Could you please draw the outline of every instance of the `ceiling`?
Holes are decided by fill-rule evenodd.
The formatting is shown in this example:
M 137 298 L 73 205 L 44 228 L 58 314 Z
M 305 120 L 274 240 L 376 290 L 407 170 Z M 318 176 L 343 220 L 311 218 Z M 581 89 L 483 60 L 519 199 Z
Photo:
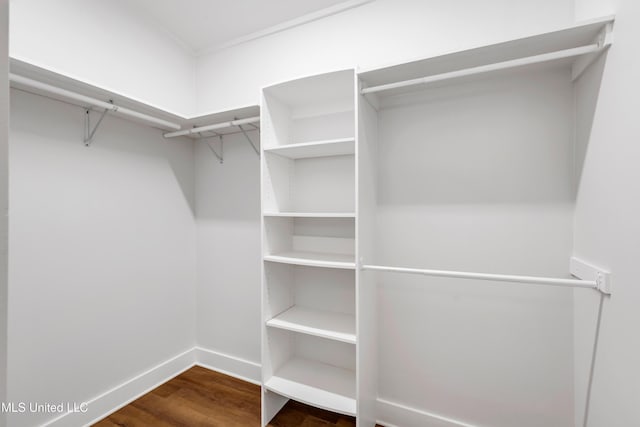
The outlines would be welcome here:
M 289 27 L 301 20 L 309 21 L 325 15 L 329 15 L 368 2 L 355 0 L 348 1 L 342 0 L 127 0 L 125 4 L 169 33 L 186 48 L 195 54 L 234 44 L 246 39 L 255 38 L 261 34 L 274 32 L 283 27 Z

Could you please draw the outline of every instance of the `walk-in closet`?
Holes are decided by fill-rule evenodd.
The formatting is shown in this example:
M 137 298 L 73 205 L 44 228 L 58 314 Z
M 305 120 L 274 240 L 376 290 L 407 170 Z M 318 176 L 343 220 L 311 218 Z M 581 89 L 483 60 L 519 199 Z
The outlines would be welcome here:
M 0 240 L 0 427 L 116 426 L 340 427 L 603 427 L 640 425 L 636 409 L 640 383 L 638 331 L 640 291 L 634 279 L 640 219 L 636 104 L 640 7 L 631 0 L 454 1 L 372 0 L 176 1 L 10 0 L 0 7 L 3 88 L 0 92 Z

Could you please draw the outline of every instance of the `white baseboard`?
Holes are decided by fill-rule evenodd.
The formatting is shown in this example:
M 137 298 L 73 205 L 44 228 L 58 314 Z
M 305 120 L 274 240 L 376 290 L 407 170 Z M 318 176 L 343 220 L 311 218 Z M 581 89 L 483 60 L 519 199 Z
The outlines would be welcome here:
M 471 424 L 413 408 L 384 399 L 378 398 L 377 403 L 377 423 L 386 427 L 478 427 Z M 208 349 L 195 347 L 196 365 L 215 371 L 223 373 L 245 381 L 259 385 L 261 376 L 261 364 Z
M 212 350 L 199 347 L 195 347 L 195 360 L 196 365 L 234 377 L 257 385 L 261 385 L 261 364 L 234 356 Z
M 212 350 L 198 347 L 194 347 L 144 372 L 114 388 L 87 401 L 87 412 L 68 412 L 42 425 L 46 427 L 66 427 L 89 426 L 192 367 L 196 365 L 231 376 L 255 384 L 261 385 L 261 364 Z M 477 427 L 470 424 L 407 406 L 384 399 L 378 397 L 377 404 L 377 414 L 378 424 L 387 427 Z
M 460 421 L 407 406 L 380 398 L 377 399 L 377 423 L 386 427 L 394 427 L 398 426 L 407 427 L 475 427 L 477 426 Z
M 42 426 L 51 427 L 67 427 L 88 426 L 103 418 L 179 374 L 195 365 L 195 349 L 190 349 L 164 362 L 111 389 L 87 401 L 86 412 L 68 412 L 46 423 Z
M 89 426 L 178 375 L 196 365 L 232 376 L 254 384 L 260 384 L 261 374 L 261 365 L 244 359 L 207 349 L 195 347 L 178 355 L 87 401 L 86 412 L 68 412 L 42 425 L 46 427 L 66 427 Z

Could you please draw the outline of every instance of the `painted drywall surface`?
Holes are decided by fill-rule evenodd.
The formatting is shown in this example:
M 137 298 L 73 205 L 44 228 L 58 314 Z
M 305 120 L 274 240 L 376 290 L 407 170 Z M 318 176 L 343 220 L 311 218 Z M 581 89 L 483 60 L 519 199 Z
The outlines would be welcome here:
M 101 126 L 91 147 L 87 149 L 82 143 L 84 111 L 79 108 L 15 90 L 11 93 L 10 200 L 11 205 L 10 228 L 9 399 L 18 402 L 80 402 L 88 400 L 195 346 L 195 228 L 193 216 L 193 147 L 189 141 L 166 141 L 159 130 L 130 123 L 114 117 L 107 117 Z M 56 414 L 12 414 L 11 426 L 39 425 Z
M 142 101 L 181 115 L 192 115 L 195 102 L 195 88 L 194 59 L 187 51 L 166 33 L 128 6 L 126 0 L 107 1 L 91 0 L 11 0 L 11 56 Z
M 261 260 L 260 225 L 260 189 L 259 158 L 240 133 L 224 138 L 224 163 L 221 165 L 203 141 L 196 145 L 196 207 L 198 270 L 197 301 L 197 339 L 199 347 L 260 363 L 260 264 Z M 220 144 L 217 139 L 207 140 L 214 149 L 220 151 Z M 260 140 L 256 132 L 249 132 L 250 137 L 256 142 Z
M 573 93 L 568 69 L 560 69 L 481 78 L 478 82 L 432 89 L 379 112 L 379 165 L 376 262 L 383 265 L 556 277 L 567 277 L 572 238 L 573 199 L 572 178 L 573 134 Z M 442 279 L 386 273 L 379 275 L 378 307 L 379 335 L 379 398 L 476 425 L 498 427 L 573 426 L 573 387 L 572 290 L 480 281 Z M 401 426 L 403 420 L 387 420 Z
M 498 0 L 479 2 L 464 0 L 444 1 L 434 0 L 377 0 L 369 4 L 299 27 L 198 58 L 197 73 L 197 109 L 200 113 L 234 108 L 243 105 L 258 104 L 260 87 L 302 76 L 356 66 L 371 68 L 504 40 L 573 24 L 573 0 L 516 1 Z M 248 64 L 261 64 L 255 68 Z
M 0 131 L 0 402 L 6 402 L 7 334 L 7 290 L 8 230 L 8 139 L 9 99 L 8 76 L 8 17 L 9 9 L 8 0 L 1 0 L 0 5 L 0 83 Z M 5 414 L 0 412 L 0 426 L 5 425 Z
M 633 0 L 576 0 L 576 15 L 578 20 L 609 13 L 616 13 L 614 43 L 606 57 L 602 57 L 578 82 L 576 97 L 577 110 L 579 114 L 577 163 L 582 165 L 579 177 L 576 209 L 574 250 L 577 255 L 595 264 L 611 270 L 615 293 L 604 301 L 601 319 L 600 337 L 595 366 L 588 421 L 588 427 L 620 427 L 640 425 L 640 414 L 638 407 L 640 392 L 640 342 L 638 338 L 640 291 L 636 270 L 640 256 L 638 241 L 640 234 L 640 171 L 637 164 L 640 157 L 638 111 L 640 107 L 637 95 L 640 87 L 637 76 L 640 72 L 640 59 L 637 53 L 637 42 L 640 38 L 640 3 Z M 576 425 L 583 425 L 585 394 L 598 311 L 598 297 L 581 295 L 576 293 L 575 306 L 575 359 L 576 379 L 576 397 L 581 399 L 580 406 L 576 405 Z

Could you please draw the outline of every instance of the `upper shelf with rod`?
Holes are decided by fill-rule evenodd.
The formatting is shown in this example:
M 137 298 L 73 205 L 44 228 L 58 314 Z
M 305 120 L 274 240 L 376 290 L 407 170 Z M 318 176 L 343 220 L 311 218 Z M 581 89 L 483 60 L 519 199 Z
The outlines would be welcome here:
M 100 125 L 107 116 L 113 114 L 131 121 L 143 124 L 163 130 L 186 135 L 194 134 L 193 127 L 199 127 L 201 132 L 209 132 L 205 136 L 216 136 L 232 133 L 244 133 L 249 140 L 247 132 L 258 129 L 259 113 L 259 106 L 255 105 L 239 108 L 229 111 L 217 112 L 194 117 L 185 117 L 132 98 L 17 59 L 11 57 L 11 66 L 10 83 L 13 88 L 78 106 L 85 109 L 85 132 L 84 143 L 88 146 L 94 138 Z M 230 126 L 229 121 L 235 121 L 235 129 L 223 129 Z M 92 124 L 92 115 L 95 116 L 95 124 Z
M 363 84 L 362 94 L 372 96 L 386 97 L 416 90 L 427 85 L 444 82 L 455 79 L 470 78 L 492 72 L 512 69 L 535 64 L 561 63 L 571 67 L 572 76 L 574 80 L 605 50 L 611 45 L 614 17 L 608 16 L 559 30 L 471 49 L 361 72 L 359 76 Z
M 211 151 L 221 164 L 224 163 L 224 135 L 241 134 L 249 144 L 257 155 L 260 156 L 259 143 L 259 139 L 255 142 L 248 133 L 254 131 L 260 132 L 260 128 L 258 124 L 260 120 L 258 107 L 254 108 L 246 109 L 245 114 L 251 117 L 241 118 L 234 117 L 220 122 L 223 119 L 219 114 L 217 123 L 200 126 L 195 126 L 191 128 L 172 132 L 164 133 L 164 138 L 174 138 L 184 136 L 204 141 L 208 146 Z M 218 152 L 210 143 L 210 138 L 218 138 L 220 147 Z M 232 112 L 223 113 L 227 115 L 231 113 L 238 114 L 237 110 Z
M 84 108 L 92 109 L 99 112 L 107 111 L 128 120 L 165 130 L 180 130 L 187 119 L 181 116 L 146 103 L 123 95 L 23 61 L 11 57 L 10 66 L 10 83 L 13 88 L 54 99 Z

